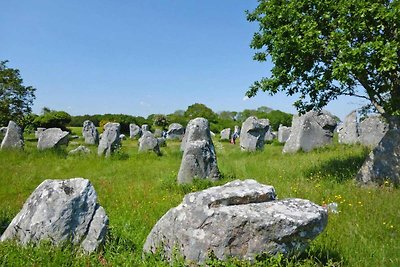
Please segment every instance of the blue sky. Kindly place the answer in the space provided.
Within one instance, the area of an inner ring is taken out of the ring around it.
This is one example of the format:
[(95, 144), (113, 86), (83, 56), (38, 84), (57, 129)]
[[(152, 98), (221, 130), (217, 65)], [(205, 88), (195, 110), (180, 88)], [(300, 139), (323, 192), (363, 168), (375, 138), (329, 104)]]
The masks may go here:
[[(2, 2), (2, 14), (0, 18), (0, 60), (9, 60), (8, 66), (20, 69), (25, 85), (31, 85), (37, 88), (34, 112), (39, 113), (43, 107), (66, 111), (73, 115), (104, 113), (121, 113), (145, 116), (154, 113), (168, 114), (196, 103), (202, 103), (217, 111), (228, 110), (237, 111), (265, 106), (292, 113), (296, 112), (292, 105), (295, 99), (280, 95), (272, 97), (260, 92), (255, 98), (245, 99), (244, 94), (253, 81), (269, 74), (271, 65), (252, 61), (253, 50), (249, 46), (253, 33), (258, 29), (257, 25), (246, 21), (245, 10), (255, 8), (257, 0), (117, 0), (71, 0), (65, 1), (43, 0), (20, 0)], [(345, 97), (330, 104), (327, 109), (341, 118), (359, 106), (359, 100)]]

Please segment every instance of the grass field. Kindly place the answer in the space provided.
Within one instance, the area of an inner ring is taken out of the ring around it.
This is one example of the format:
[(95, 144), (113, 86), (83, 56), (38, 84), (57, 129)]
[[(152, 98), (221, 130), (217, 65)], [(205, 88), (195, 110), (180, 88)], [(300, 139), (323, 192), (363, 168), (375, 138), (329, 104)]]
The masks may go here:
[[(178, 186), (175, 182), (181, 159), (178, 142), (168, 142), (168, 147), (162, 149), (163, 156), (159, 157), (152, 153), (138, 153), (137, 141), (125, 140), (120, 152), (108, 159), (100, 158), (96, 155), (97, 147), (89, 146), (93, 153), (87, 156), (67, 156), (67, 152), (82, 143), (82, 139), (73, 140), (66, 150), (36, 152), (36, 140), (28, 135), (24, 152), (0, 151), (0, 234), (4, 231), (8, 224), (19, 211), (27, 198), (36, 187), (45, 179), (65, 179), (77, 177), (87, 178), (92, 182), (98, 194), (100, 203), (105, 209), (110, 219), (110, 232), (103, 251), (87, 256), (78, 253), (76, 247), (68, 246), (54, 247), (44, 243), (36, 247), (30, 246), (22, 248), (11, 242), (0, 243), (0, 266), (169, 266), (157, 257), (142, 258), (142, 247), (149, 232), (158, 219), (169, 209), (179, 204), (185, 194), (236, 179), (252, 178), (262, 183), (274, 186), (279, 198), (295, 197), (306, 198), (320, 205), (336, 201), (339, 205), (339, 214), (330, 214), (327, 228), (319, 237), (312, 242), (308, 250), (301, 255), (289, 259), (275, 258), (253, 263), (239, 262), (232, 259), (229, 263), (211, 262), (216, 266), (400, 266), (400, 191), (389, 184), (374, 188), (359, 188), (352, 179), (369, 151), (365, 147), (355, 146), (335, 145), (308, 153), (300, 153), (293, 155), (282, 155), (280, 145), (266, 145), (264, 151), (255, 153), (241, 152), (238, 145), (215, 141), (219, 167), (223, 175), (223, 179), (217, 183), (203, 182), (196, 182), (192, 185)], [(79, 134), (80, 128), (72, 130)], [(180, 261), (175, 265), (183, 265)]]

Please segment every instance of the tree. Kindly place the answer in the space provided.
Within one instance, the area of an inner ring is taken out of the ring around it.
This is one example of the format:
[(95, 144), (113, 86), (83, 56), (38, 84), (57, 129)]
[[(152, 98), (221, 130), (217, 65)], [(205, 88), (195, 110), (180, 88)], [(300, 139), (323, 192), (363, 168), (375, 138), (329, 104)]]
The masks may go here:
[(189, 106), (185, 112), (185, 117), (186, 117), (190, 120), (198, 117), (202, 117), (207, 119), (210, 123), (214, 122), (215, 123), (217, 119), (217, 114), (212, 111), (213, 110), (207, 107), (207, 106), (203, 104), (196, 103), (190, 106)]
[(63, 111), (59, 111), (51, 110), (47, 108), (42, 109), (44, 110), (43, 114), (39, 116), (34, 119), (34, 124), (41, 127), (48, 128), (60, 128), (64, 130), (66, 130), (66, 126), (71, 122), (71, 117), (67, 112)]
[(23, 122), (23, 117), (31, 112), (31, 107), (35, 98), (35, 93), (34, 95), (36, 89), (31, 86), (23, 86), (23, 80), (18, 69), (8, 68), (6, 65), (8, 61), (0, 61), (0, 125), (7, 125), (9, 120), (13, 120), (20, 124)]
[(393, 122), (399, 119), (400, 113), (400, 0), (328, 0), (324, 1), (294, 0), (259, 0), (258, 6), (251, 12), (247, 11), (247, 19), (251, 22), (259, 22), (259, 31), (255, 33), (251, 43), (252, 48), (258, 50), (254, 55), (254, 59), (262, 62), (267, 61), (270, 57), (274, 65), (271, 72), (271, 76), (263, 78), (253, 84), (245, 94), (250, 97), (255, 95), (260, 90), (267, 92), (272, 95), (280, 91), (284, 92), (288, 95), (299, 94), (299, 99), (294, 103), (298, 110), (302, 112), (314, 109), (320, 109), (330, 101), (342, 95), (352, 96), (367, 99), (374, 108), (386, 118)]

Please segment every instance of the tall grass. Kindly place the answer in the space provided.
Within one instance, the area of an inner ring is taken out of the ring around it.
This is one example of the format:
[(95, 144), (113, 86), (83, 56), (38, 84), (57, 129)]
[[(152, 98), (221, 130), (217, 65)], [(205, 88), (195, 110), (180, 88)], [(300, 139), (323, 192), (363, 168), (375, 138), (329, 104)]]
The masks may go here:
[[(31, 193), (44, 179), (63, 179), (82, 177), (89, 179), (93, 184), (98, 194), (100, 203), (105, 209), (110, 219), (110, 232), (103, 251), (95, 253), (89, 256), (81, 254), (72, 246), (53, 247), (46, 243), (36, 246), (20, 247), (12, 242), (0, 243), (0, 266), (169, 266), (157, 257), (142, 257), (142, 247), (147, 236), (155, 223), (169, 209), (179, 204), (185, 194), (236, 179), (252, 178), (262, 183), (273, 185), (276, 189), (279, 198), (297, 197), (309, 199), (321, 205), (336, 201), (339, 205), (339, 214), (330, 214), (327, 228), (310, 246), (305, 253), (289, 259), (276, 258), (262, 259), (254, 264), (232, 260), (227, 263), (210, 260), (209, 264), (217, 266), (274, 266), (400, 266), (400, 191), (389, 184), (378, 188), (359, 187), (352, 180), (369, 151), (361, 146), (335, 145), (310, 152), (291, 155), (283, 155), (281, 146), (274, 144), (267, 145), (263, 152), (251, 153), (242, 152), (238, 145), (215, 141), (219, 167), (223, 175), (223, 180), (216, 183), (196, 181), (193, 185), (180, 186), (176, 184), (176, 178), (182, 156), (177, 142), (168, 142), (168, 147), (162, 149), (163, 156), (159, 157), (153, 153), (138, 153), (137, 141), (125, 140), (120, 152), (108, 159), (96, 156), (96, 146), (89, 146), (93, 153), (86, 156), (68, 156), (66, 150), (70, 150), (82, 143), (82, 139), (77, 139), (65, 150), (39, 152), (35, 150), (36, 140), (28, 135), (24, 152), (0, 151), (0, 235), (11, 221)], [(80, 129), (73, 129), (78, 134)]]

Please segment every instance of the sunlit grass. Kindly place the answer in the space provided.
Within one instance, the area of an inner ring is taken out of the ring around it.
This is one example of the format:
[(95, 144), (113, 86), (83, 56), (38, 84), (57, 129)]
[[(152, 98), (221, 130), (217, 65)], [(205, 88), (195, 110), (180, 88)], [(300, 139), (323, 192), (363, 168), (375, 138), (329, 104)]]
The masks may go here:
[[(97, 265), (120, 266), (153, 266), (168, 265), (159, 261), (158, 257), (142, 258), (142, 247), (146, 238), (154, 224), (169, 209), (179, 204), (186, 193), (199, 190), (235, 179), (253, 178), (262, 183), (273, 185), (276, 189), (279, 198), (297, 197), (309, 199), (320, 205), (336, 202), (339, 206), (339, 214), (330, 214), (328, 226), (324, 233), (311, 243), (310, 247), (304, 254), (288, 259), (264, 259), (257, 263), (246, 263), (232, 260), (226, 266), (249, 266), (257, 264), (261, 266), (342, 266), (400, 266), (400, 191), (388, 184), (378, 188), (359, 188), (352, 179), (369, 151), (360, 146), (349, 146), (337, 145), (316, 150), (310, 153), (300, 153), (292, 155), (283, 155), (281, 146), (274, 144), (266, 146), (263, 152), (249, 153), (240, 151), (239, 145), (215, 141), (219, 167), (224, 179), (216, 183), (198, 181), (191, 185), (180, 186), (175, 183), (181, 159), (178, 142), (168, 142), (168, 147), (161, 149), (163, 156), (159, 157), (153, 153), (139, 153), (137, 140), (123, 140), (122, 149), (114, 156), (107, 159), (97, 157), (97, 146), (88, 146), (93, 152), (89, 155), (80, 155), (68, 156), (66, 152), (83, 143), (82, 139), (75, 139), (66, 150), (36, 152), (36, 142), (32, 136), (26, 138), (26, 147), (24, 152), (0, 151), (0, 234), (4, 231), (9, 222), (16, 215), (31, 192), (45, 179), (65, 179), (79, 177), (90, 179), (98, 194), (100, 203), (106, 210), (110, 219), (110, 233), (103, 251), (87, 256), (77, 253), (74, 247), (68, 246), (53, 248), (47, 244), (34, 247), (21, 248), (11, 242), (0, 243), (0, 265), (5, 266), (82, 266)], [(211, 261), (212, 265), (225, 266), (217, 261)], [(80, 136), (80, 128), (72, 130)]]

